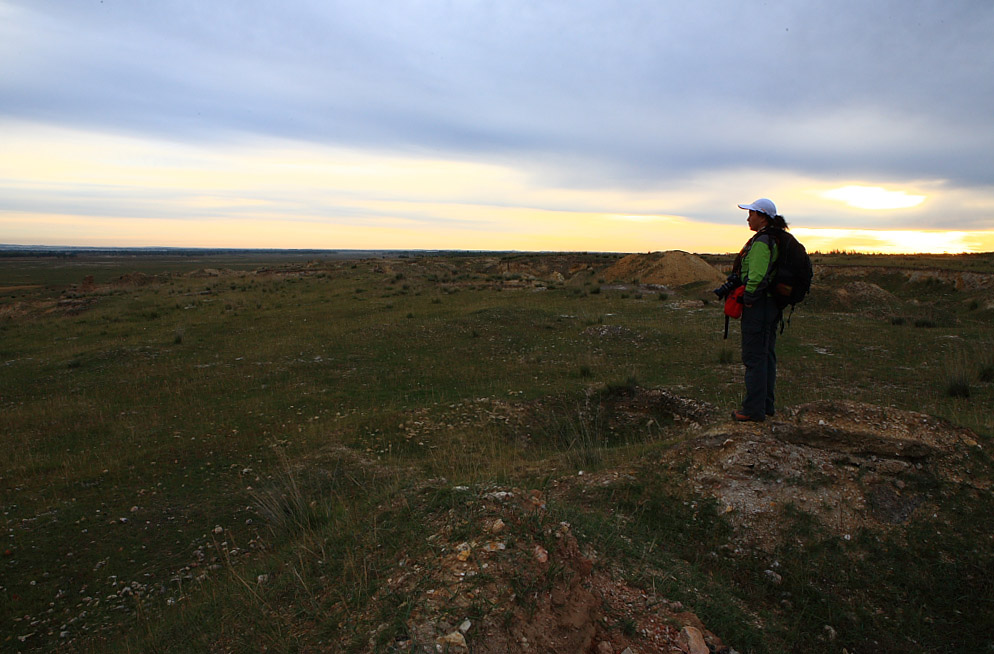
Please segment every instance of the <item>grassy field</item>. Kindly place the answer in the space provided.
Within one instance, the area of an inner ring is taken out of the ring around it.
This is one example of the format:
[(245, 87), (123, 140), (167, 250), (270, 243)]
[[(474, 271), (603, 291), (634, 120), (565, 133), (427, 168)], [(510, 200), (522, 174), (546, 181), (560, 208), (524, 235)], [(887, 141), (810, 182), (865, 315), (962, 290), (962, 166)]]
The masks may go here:
[[(0, 650), (14, 652), (399, 651), (411, 600), (382, 594), (397, 559), (423, 553), (441, 523), (473, 524), (473, 510), (454, 489), (520, 488), (547, 491), (555, 480), (635, 465), (646, 474), (608, 493), (562, 494), (550, 508), (551, 521), (568, 520), (586, 544), (602, 553), (601, 565), (635, 585), (652, 585), (688, 607), (738, 652), (895, 652), (994, 651), (994, 505), (989, 492), (949, 499), (937, 521), (924, 514), (880, 538), (863, 535), (847, 543), (817, 530), (804, 515), (790, 515), (797, 537), (777, 556), (789, 583), (775, 592), (759, 582), (769, 562), (761, 557), (711, 558), (731, 538), (728, 523), (707, 500), (692, 497), (651, 461), (687, 436), (661, 420), (610, 432), (581, 410), (591, 393), (655, 387), (729, 411), (742, 392), (736, 329), (723, 341), (721, 311), (705, 285), (666, 289), (610, 284), (599, 275), (614, 255), (578, 254), (555, 258), (567, 275), (529, 274), (542, 255), (441, 255), (398, 258), (337, 259), (157, 258), (0, 259), (0, 484), (4, 537), (0, 584)], [(820, 254), (819, 265), (884, 267), (851, 279), (827, 270), (780, 339), (780, 402), (784, 407), (824, 399), (854, 400), (928, 413), (974, 430), (983, 448), (976, 465), (989, 479), (994, 416), (994, 302), (992, 287), (959, 290), (941, 278), (913, 280), (894, 271), (918, 264)], [(854, 278), (887, 294), (829, 292)], [(947, 269), (991, 273), (990, 257)], [(474, 607), (480, 621), (495, 608)]]

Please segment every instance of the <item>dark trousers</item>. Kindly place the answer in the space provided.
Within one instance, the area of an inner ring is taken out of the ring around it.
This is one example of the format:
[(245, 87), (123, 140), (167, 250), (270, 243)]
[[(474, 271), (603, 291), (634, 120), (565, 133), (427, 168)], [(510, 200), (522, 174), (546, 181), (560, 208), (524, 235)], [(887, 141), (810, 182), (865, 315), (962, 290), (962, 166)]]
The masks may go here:
[(780, 320), (781, 313), (772, 297), (763, 297), (751, 306), (744, 309), (741, 321), (742, 343), (742, 360), (745, 367), (745, 383), (746, 391), (741, 411), (755, 419), (761, 419), (766, 415), (773, 415), (775, 407), (776, 355), (775, 349), (777, 330)]

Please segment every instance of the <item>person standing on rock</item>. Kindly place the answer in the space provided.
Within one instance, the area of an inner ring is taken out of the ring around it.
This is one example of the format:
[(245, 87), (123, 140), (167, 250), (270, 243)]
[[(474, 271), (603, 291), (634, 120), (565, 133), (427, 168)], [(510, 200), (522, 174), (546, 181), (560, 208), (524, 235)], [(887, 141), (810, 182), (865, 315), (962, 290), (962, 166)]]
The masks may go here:
[(744, 306), (741, 319), (742, 359), (745, 369), (744, 379), (746, 390), (741, 409), (733, 411), (732, 418), (737, 421), (761, 421), (775, 413), (775, 391), (777, 358), (775, 350), (777, 327), (781, 319), (781, 312), (771, 292), (770, 284), (779, 253), (776, 238), (770, 233), (771, 229), (787, 230), (786, 220), (779, 215), (773, 202), (764, 197), (750, 204), (739, 204), (740, 208), (749, 211), (747, 220), (749, 228), (756, 233), (745, 245), (737, 257), (735, 267), (745, 288), (742, 298)]

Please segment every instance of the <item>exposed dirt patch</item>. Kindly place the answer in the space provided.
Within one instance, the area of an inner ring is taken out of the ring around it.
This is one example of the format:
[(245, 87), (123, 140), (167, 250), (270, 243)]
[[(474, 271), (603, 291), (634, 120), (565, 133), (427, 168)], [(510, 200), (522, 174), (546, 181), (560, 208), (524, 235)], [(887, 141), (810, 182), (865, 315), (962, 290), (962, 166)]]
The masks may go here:
[(31, 290), (41, 288), (41, 285), (33, 284), (24, 284), (22, 285), (16, 285), (0, 286), (0, 293), (5, 293), (18, 292), (26, 290)]
[(63, 297), (58, 300), (55, 305), (49, 312), (54, 312), (62, 315), (69, 316), (77, 315), (84, 312), (94, 303), (95, 299), (91, 297)]
[(130, 272), (121, 276), (112, 282), (112, 285), (116, 287), (126, 287), (133, 288), (145, 286), (161, 281), (157, 276), (136, 272)]
[(677, 287), (697, 282), (705, 282), (719, 284), (724, 281), (725, 275), (699, 257), (682, 251), (668, 251), (645, 254), (633, 254), (625, 257), (605, 270), (602, 274), (607, 280), (630, 283), (636, 280), (643, 284), (654, 284), (672, 287)]
[(817, 279), (825, 275), (855, 277), (884, 274), (895, 274), (903, 276), (910, 282), (925, 282), (931, 280), (936, 280), (950, 285), (958, 291), (967, 291), (994, 288), (994, 274), (986, 272), (977, 272), (931, 269), (917, 269), (894, 267), (816, 265), (815, 270), (815, 275)]
[(7, 304), (0, 304), (0, 319), (15, 319), (25, 317), (30, 311), (30, 306), (23, 302), (15, 302)]
[(816, 517), (823, 527), (843, 537), (862, 527), (880, 528), (903, 523), (928, 504), (943, 484), (966, 485), (986, 491), (990, 483), (972, 475), (970, 450), (980, 447), (973, 432), (927, 415), (854, 402), (824, 401), (798, 406), (777, 419), (758, 424), (725, 423), (710, 427), (700, 436), (664, 454), (663, 463), (674, 467), (689, 464), (687, 479), (694, 491), (718, 500), (746, 544), (766, 549), (774, 546), (782, 536), (784, 511), (788, 504)]
[(584, 257), (558, 255), (537, 257), (533, 256), (509, 257), (494, 261), (484, 269), (489, 273), (504, 276), (520, 276), (530, 280), (542, 280), (560, 283), (568, 280), (581, 273), (593, 274), (603, 265), (590, 261)]
[(402, 625), (382, 623), (371, 632), (366, 652), (474, 652), (481, 654), (534, 651), (555, 654), (640, 652), (674, 654), (687, 651), (687, 643), (695, 638), (710, 645), (709, 652), (729, 652), (728, 648), (682, 605), (617, 580), (597, 565), (598, 553), (581, 547), (568, 524), (550, 519), (542, 492), (517, 489), (474, 490), (461, 486), (453, 489), (465, 496), (459, 515), (469, 514), (469, 520), (456, 518), (452, 511), (425, 516), (432, 528), (430, 559), (410, 559), (405, 552), (396, 562), (395, 570), (373, 600), (375, 605), (397, 597), (405, 598), (400, 610), (407, 615)]

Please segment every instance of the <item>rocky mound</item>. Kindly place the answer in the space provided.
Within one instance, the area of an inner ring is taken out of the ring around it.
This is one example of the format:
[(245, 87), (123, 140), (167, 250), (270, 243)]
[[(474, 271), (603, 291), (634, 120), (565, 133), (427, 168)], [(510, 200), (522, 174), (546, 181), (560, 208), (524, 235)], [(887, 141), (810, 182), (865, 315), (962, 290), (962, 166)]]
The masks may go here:
[(664, 461), (675, 467), (691, 462), (686, 474), (695, 492), (715, 498), (738, 529), (743, 543), (765, 549), (775, 546), (785, 528), (784, 511), (790, 506), (817, 517), (823, 527), (844, 537), (863, 527), (882, 528), (907, 522), (916, 512), (926, 510), (939, 482), (971, 486), (987, 484), (973, 479), (970, 450), (981, 447), (972, 431), (923, 414), (854, 402), (822, 401), (794, 407), (785, 416), (759, 424), (738, 424), (729, 422), (708, 428), (702, 435), (665, 454)]
[(717, 285), (724, 281), (725, 275), (699, 257), (682, 251), (668, 251), (645, 254), (633, 254), (627, 256), (603, 271), (604, 278), (610, 281), (630, 283), (637, 279), (639, 283), (676, 287), (698, 282), (705, 282)]
[(876, 284), (860, 280), (856, 280), (837, 286), (825, 288), (819, 288), (819, 293), (827, 290), (831, 298), (831, 306), (838, 310), (851, 312), (856, 311), (880, 317), (892, 314), (901, 307), (901, 300), (894, 295)]
[[(436, 533), (428, 538), (434, 556), (398, 560), (394, 573), (373, 599), (373, 604), (385, 604), (395, 597), (405, 597), (405, 630), (391, 636), (386, 622), (370, 634), (366, 652), (396, 651), (426, 653), (435, 652), (494, 654), (510, 652), (544, 652), (550, 654), (652, 652), (662, 654), (703, 654), (732, 652), (681, 604), (628, 585), (595, 566), (597, 552), (582, 550), (568, 523), (551, 520), (542, 492), (510, 488), (481, 490), (459, 487), (449, 489), (458, 499), (460, 517), (453, 511), (425, 515)], [(622, 624), (637, 619), (638, 631), (627, 633)], [(426, 488), (426, 493), (437, 493), (445, 488)]]

